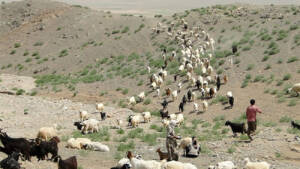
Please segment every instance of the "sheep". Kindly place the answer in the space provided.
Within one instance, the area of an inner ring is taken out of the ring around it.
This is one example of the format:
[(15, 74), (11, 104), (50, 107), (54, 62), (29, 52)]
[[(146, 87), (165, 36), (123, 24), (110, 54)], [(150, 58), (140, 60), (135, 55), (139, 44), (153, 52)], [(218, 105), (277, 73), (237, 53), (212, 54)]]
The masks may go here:
[(177, 124), (180, 125), (183, 123), (184, 119), (183, 114), (178, 114), (176, 118)]
[(237, 134), (238, 133), (242, 133), (242, 134), (246, 133), (246, 130), (245, 123), (233, 123), (229, 121), (226, 121), (225, 125), (228, 126), (230, 126), (234, 135), (234, 138)]
[(80, 120), (81, 121), (83, 121), (88, 119), (88, 112), (87, 111), (83, 111), (83, 110), (79, 112)]
[(116, 167), (110, 169), (128, 169), (132, 168), (132, 167), (128, 158), (122, 158), (122, 159), (118, 161), (118, 163)]
[(194, 165), (190, 163), (184, 163), (177, 161), (173, 161), (165, 162), (165, 160), (163, 160), (162, 163), (162, 168), (165, 169), (196, 169), (198, 168)]
[(197, 103), (193, 103), (194, 107), (194, 112), (198, 112), (199, 108), (198, 104)]
[(75, 156), (73, 156), (67, 159), (63, 160), (62, 160), (61, 156), (58, 156), (59, 161), (58, 164), (58, 169), (77, 169), (77, 160)]
[(236, 169), (236, 167), (232, 161), (222, 161), (224, 162), (220, 162), (215, 166), (209, 166), (209, 168), (207, 169)]
[(157, 83), (156, 82), (152, 82), (151, 85), (154, 90), (157, 89)]
[(128, 105), (135, 105), (136, 103), (135, 97), (133, 96), (129, 98), (129, 102)]
[(287, 93), (295, 92), (296, 93), (296, 97), (298, 97), (300, 92), (300, 83), (296, 83), (298, 84), (295, 84), (290, 88), (287, 90)]
[(172, 92), (172, 99), (174, 102), (177, 98), (177, 94), (178, 96), (177, 90), (176, 90)]
[(186, 137), (182, 139), (181, 140), (181, 141), (178, 147), (178, 149), (183, 149), (184, 154), (187, 152), (185, 151), (187, 147), (191, 144), (192, 144), (192, 138), (190, 137)]
[(166, 119), (163, 119), (162, 122), (163, 126), (166, 127), (169, 125), (170, 121)]
[(156, 89), (157, 98), (158, 97), (160, 96), (160, 89)]
[(91, 119), (87, 120), (81, 123), (83, 124), (82, 132), (85, 134), (88, 132), (93, 132), (91, 133), (95, 132), (98, 132), (99, 128), (99, 126), (100, 122), (98, 120), (94, 119)]
[(168, 158), (168, 153), (164, 152), (161, 151), (159, 147), (156, 151), (158, 154), (160, 158), (160, 160), (167, 160)]
[(207, 74), (210, 75), (212, 75), (210, 74), (214, 71), (213, 70), (212, 66), (208, 66), (207, 70)]
[(123, 121), (119, 119), (115, 120), (117, 121), (117, 125), (120, 127), (123, 123)]
[(66, 147), (69, 148), (77, 149), (81, 149), (81, 145), (80, 142), (73, 138), (70, 138), (67, 142), (67, 143)]
[(179, 93), (182, 87), (182, 83), (178, 83), (177, 88), (178, 86), (178, 88)]
[(187, 77), (187, 81), (190, 81), (192, 77), (191, 73), (189, 72), (188, 71), (186, 75)]
[(37, 138), (39, 138), (47, 141), (48, 140), (55, 136), (57, 136), (56, 129), (53, 127), (43, 127), (39, 129), (37, 136)]
[(69, 138), (71, 139), (68, 139), (66, 147), (68, 148), (77, 149), (82, 149), (84, 144), (87, 144), (91, 142), (91, 140), (87, 138), (75, 138), (77, 139), (73, 138)]
[(102, 112), (104, 109), (104, 104), (103, 103), (100, 103), (96, 104), (96, 109), (100, 112)]
[(206, 112), (208, 107), (208, 102), (204, 100), (202, 103), (203, 111), (204, 112)]
[(194, 102), (196, 98), (196, 93), (194, 92), (192, 92), (192, 96), (191, 101), (193, 101)]
[(171, 120), (176, 120), (177, 117), (176, 114), (170, 114), (169, 117)]
[(108, 146), (103, 144), (99, 142), (89, 142), (91, 143), (86, 143), (82, 145), (84, 149), (85, 149), (96, 151), (105, 152), (109, 152), (110, 150)]
[(132, 127), (137, 127), (139, 123), (141, 123), (142, 122), (144, 118), (140, 115), (134, 115), (133, 117), (132, 115), (130, 122)]
[(130, 161), (131, 165), (132, 165), (133, 169), (160, 169), (161, 167), (161, 163), (153, 160), (147, 161), (140, 159), (135, 158), (132, 153), (133, 152), (128, 151), (127, 154), (127, 156)]
[(300, 125), (296, 123), (293, 121), (291, 121), (291, 124), (293, 128), (296, 128), (300, 130)]
[(147, 65), (148, 74), (152, 73), (151, 72), (151, 68), (148, 66)]
[(142, 115), (144, 119), (145, 124), (146, 123), (151, 121), (151, 113), (149, 112), (143, 112)]
[(141, 92), (138, 96), (138, 97), (142, 102), (145, 98), (145, 92)]
[(250, 162), (250, 159), (249, 158), (245, 158), (244, 160), (246, 163), (244, 168), (247, 169), (270, 169), (270, 164), (266, 162)]
[(182, 72), (184, 71), (184, 65), (180, 65), (179, 67), (179, 71)]

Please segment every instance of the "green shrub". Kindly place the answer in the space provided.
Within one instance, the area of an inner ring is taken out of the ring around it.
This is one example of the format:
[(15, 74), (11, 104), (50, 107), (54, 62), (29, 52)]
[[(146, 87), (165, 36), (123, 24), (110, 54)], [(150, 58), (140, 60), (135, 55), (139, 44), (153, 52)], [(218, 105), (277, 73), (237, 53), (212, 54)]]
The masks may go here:
[(16, 50), (13, 50), (9, 53), (12, 55), (16, 53)]
[(239, 58), (238, 60), (237, 58), (234, 62), (234, 64), (239, 64), (240, 62)]
[(246, 70), (249, 71), (253, 69), (254, 68), (254, 64), (250, 64), (248, 65)]
[(151, 100), (152, 99), (148, 98), (144, 101), (144, 105), (147, 105), (151, 104)]
[(258, 75), (254, 78), (253, 82), (257, 82), (261, 81), (264, 77), (263, 75)]
[(262, 60), (262, 62), (264, 62), (268, 60), (269, 58), (269, 56), (264, 56)]
[(41, 46), (45, 43), (41, 42), (37, 42), (33, 45), (36, 46)]
[(122, 90), (122, 94), (124, 95), (128, 94), (128, 91), (130, 91), (126, 88)]
[(284, 74), (283, 80), (285, 81), (291, 79), (291, 74), (286, 74), (285, 76)]
[(236, 148), (234, 146), (230, 146), (232, 147), (228, 148), (227, 153), (232, 154), (236, 151)]
[(18, 48), (22, 45), (19, 43), (15, 43), (14, 46), (16, 48)]
[(293, 99), (294, 100), (290, 100), (290, 102), (288, 104), (289, 107), (296, 106), (297, 102), (297, 101)]
[(134, 150), (135, 149), (135, 145), (133, 141), (131, 141), (127, 144), (122, 144), (124, 143), (119, 144), (118, 148), (117, 146), (117, 151), (125, 152)]
[(111, 34), (116, 34), (120, 33), (120, 30), (113, 30)]
[(127, 25), (126, 28), (125, 26), (121, 32), (122, 33), (127, 33), (129, 31), (129, 27)]
[(277, 41), (282, 40), (288, 36), (288, 32), (284, 30), (280, 30), (277, 35), (278, 35), (277, 39), (275, 40), (279, 40)]
[(271, 69), (271, 65), (269, 64), (268, 63), (264, 69), (266, 70)]
[(61, 51), (59, 55), (59, 57), (63, 57), (68, 55), (68, 51), (69, 50), (65, 49)]
[(283, 84), (283, 80), (279, 80), (276, 85), (277, 86), (281, 86)]
[(290, 31), (297, 30), (298, 29), (298, 25), (291, 25), (289, 29)]
[(277, 63), (280, 64), (284, 61), (280, 58), (281, 59), (278, 59)]
[(25, 92), (26, 91), (22, 89), (18, 89), (16, 93), (16, 95), (23, 95)]
[(281, 117), (279, 121), (281, 123), (288, 123), (293, 119), (291, 117), (284, 115), (286, 116)]
[(277, 125), (276, 123), (269, 121), (271, 122), (267, 122), (263, 123), (263, 126), (268, 127), (273, 127)]
[(299, 60), (298, 59), (297, 57), (292, 57), (288, 59), (287, 63), (291, 63)]

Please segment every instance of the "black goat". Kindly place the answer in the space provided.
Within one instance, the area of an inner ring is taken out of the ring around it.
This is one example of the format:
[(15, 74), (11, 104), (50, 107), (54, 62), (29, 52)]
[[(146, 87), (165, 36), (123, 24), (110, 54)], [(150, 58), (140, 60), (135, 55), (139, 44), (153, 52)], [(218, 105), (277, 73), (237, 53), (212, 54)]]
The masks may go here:
[(293, 121), (291, 121), (291, 124), (293, 128), (296, 128), (300, 130), (300, 125), (296, 123)]
[(199, 91), (201, 83), (200, 80), (197, 80), (196, 82), (196, 86)]
[(246, 130), (245, 123), (233, 123), (229, 121), (226, 121), (225, 125), (228, 126), (230, 126), (234, 135), (234, 137), (235, 137), (237, 133), (242, 133), (242, 134), (246, 133)]
[(228, 97), (230, 106), (232, 108), (234, 104), (234, 97), (232, 96), (233, 97)]
[(33, 155), (37, 156), (38, 160), (45, 160), (45, 157), (49, 158), (48, 157), (48, 153), (50, 153), (52, 155), (51, 160), (55, 160), (53, 161), (57, 162), (58, 148), (58, 144), (60, 141), (60, 139), (56, 136), (54, 137), (48, 141), (43, 141), (39, 139), (36, 139), (36, 143), (32, 148), (31, 153), (32, 157)]
[(188, 101), (191, 101), (192, 93), (190, 89), (187, 93)]
[(184, 103), (182, 102), (180, 102), (179, 107), (179, 111), (182, 112), (184, 111)]
[(83, 126), (82, 122), (74, 122), (74, 126), (76, 126), (78, 130), (80, 130), (84, 127)]
[(163, 107), (163, 109), (167, 108), (168, 104), (167, 100), (165, 98), (164, 100), (161, 104)]
[(169, 112), (168, 111), (160, 110), (160, 114), (162, 119), (167, 118), (168, 118), (169, 114)]
[(234, 55), (237, 51), (238, 50), (237, 45), (233, 45), (232, 48), (232, 52)]
[(0, 131), (0, 139), (4, 147), (0, 147), (0, 151), (1, 151), (7, 154), (8, 155), (12, 154), (14, 152), (18, 152), (22, 153), (25, 158), (25, 160), (29, 160), (30, 162), (30, 155), (31, 143), (27, 140), (24, 138), (12, 138), (8, 136), (4, 131), (3, 133), (1, 128)]
[(63, 159), (59, 156), (56, 157), (59, 159), (58, 165), (58, 169), (77, 169), (77, 160), (75, 156), (73, 156), (67, 159), (63, 160), (61, 160)]
[(121, 167), (113, 167), (110, 169), (130, 169), (131, 168), (130, 164), (125, 164)]
[(187, 100), (185, 94), (182, 99), (182, 103), (185, 104), (186, 104)]
[(1, 161), (0, 163), (0, 167), (4, 169), (19, 169), (21, 168), (19, 163), (18, 162), (18, 158), (19, 160), (20, 153), (13, 152), (13, 153), (6, 158)]
[(104, 120), (105, 120), (107, 116), (106, 117), (106, 112), (100, 112), (101, 116), (101, 119)]
[(221, 82), (220, 78), (221, 77), (217, 76), (216, 84), (218, 92), (220, 90)]

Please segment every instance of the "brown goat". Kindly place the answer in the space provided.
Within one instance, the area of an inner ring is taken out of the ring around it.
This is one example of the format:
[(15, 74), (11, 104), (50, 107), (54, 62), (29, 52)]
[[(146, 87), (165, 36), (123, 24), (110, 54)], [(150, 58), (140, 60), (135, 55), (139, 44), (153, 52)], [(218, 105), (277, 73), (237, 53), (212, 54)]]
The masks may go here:
[(224, 84), (226, 84), (228, 80), (228, 79), (227, 75), (225, 75), (223, 76)]
[(169, 97), (171, 94), (171, 90), (172, 89), (168, 88), (166, 90), (165, 88), (166, 95)]
[(77, 169), (77, 160), (75, 156), (73, 156), (67, 159), (63, 160), (62, 160), (60, 156), (58, 156), (59, 161), (58, 164), (58, 169)]
[(168, 153), (163, 152), (159, 149), (161, 148), (159, 148), (155, 151), (159, 154), (160, 160), (167, 160), (168, 158)]

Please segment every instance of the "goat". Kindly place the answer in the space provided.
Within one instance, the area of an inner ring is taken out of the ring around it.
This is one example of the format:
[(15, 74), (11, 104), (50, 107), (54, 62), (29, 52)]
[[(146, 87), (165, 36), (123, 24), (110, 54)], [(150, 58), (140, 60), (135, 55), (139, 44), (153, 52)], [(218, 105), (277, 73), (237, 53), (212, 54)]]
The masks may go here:
[(100, 112), (101, 118), (101, 120), (105, 120), (107, 116), (106, 113), (107, 112)]
[(162, 119), (167, 118), (169, 116), (169, 112), (168, 111), (164, 111), (164, 109), (162, 110), (160, 110), (160, 114)]
[(52, 138), (51, 137), (50, 141), (43, 141), (37, 138), (36, 141), (36, 145), (33, 151), (30, 152), (34, 154), (38, 157), (38, 160), (44, 160), (46, 155), (47, 159), (48, 157), (48, 153), (50, 153), (52, 155), (51, 160), (55, 160), (53, 161), (57, 162), (58, 148), (58, 144), (60, 141), (60, 139), (56, 136)]
[(190, 89), (187, 93), (188, 101), (191, 101), (192, 93)]
[(77, 127), (78, 130), (82, 130), (82, 129), (84, 125), (83, 126), (82, 122), (74, 122), (74, 124), (73, 125)]
[(167, 108), (168, 104), (168, 103), (165, 98), (164, 100), (161, 104), (163, 107), (163, 109)]
[(160, 158), (160, 160), (167, 160), (168, 158), (168, 153), (164, 152), (161, 151), (159, 147), (156, 151), (158, 154)]
[(182, 112), (184, 111), (184, 103), (182, 102), (180, 102), (179, 107), (179, 111)]
[(0, 139), (4, 147), (0, 147), (0, 151), (1, 151), (9, 155), (13, 153), (14, 151), (19, 152), (21, 152), (25, 158), (25, 159), (30, 161), (30, 155), (31, 143), (27, 140), (24, 138), (12, 138), (8, 136), (4, 131), (3, 133), (1, 128), (0, 131)]
[(234, 135), (235, 138), (236, 134), (237, 133), (242, 133), (242, 134), (246, 133), (245, 123), (233, 123), (229, 121), (226, 121), (225, 125), (228, 126), (230, 126)]
[(1, 161), (0, 163), (0, 167), (4, 169), (19, 169), (21, 168), (19, 163), (18, 162), (18, 158), (19, 160), (20, 153), (13, 152), (13, 153), (6, 158)]
[(76, 156), (73, 156), (67, 159), (63, 160), (62, 159), (59, 155), (58, 157), (59, 160), (58, 165), (58, 169), (77, 169), (77, 161)]
[(293, 128), (296, 128), (300, 130), (300, 125), (296, 123), (293, 121), (291, 121), (291, 124)]
[(185, 104), (186, 104), (187, 100), (185, 94), (182, 99), (182, 103)]

